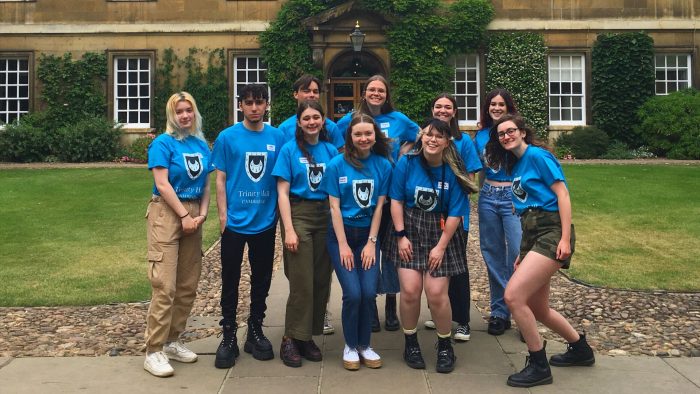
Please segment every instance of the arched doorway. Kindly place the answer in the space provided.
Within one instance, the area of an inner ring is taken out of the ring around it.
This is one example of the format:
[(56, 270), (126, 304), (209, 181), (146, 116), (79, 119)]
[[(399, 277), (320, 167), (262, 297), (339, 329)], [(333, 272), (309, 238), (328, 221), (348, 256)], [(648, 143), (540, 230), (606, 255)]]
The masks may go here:
[(365, 82), (370, 76), (377, 74), (387, 75), (385, 68), (382, 63), (375, 55), (368, 51), (363, 51), (357, 54), (349, 50), (338, 55), (331, 64), (327, 74), (330, 82), (328, 83), (329, 93), (328, 111), (332, 120), (336, 121), (341, 118), (346, 114), (359, 107), (362, 92), (364, 88)]

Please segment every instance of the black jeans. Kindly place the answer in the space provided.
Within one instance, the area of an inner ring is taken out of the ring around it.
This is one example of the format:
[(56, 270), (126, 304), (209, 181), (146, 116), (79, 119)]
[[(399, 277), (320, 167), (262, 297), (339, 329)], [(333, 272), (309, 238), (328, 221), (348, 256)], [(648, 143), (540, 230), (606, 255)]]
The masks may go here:
[(266, 308), (266, 299), (268, 295), (271, 282), (275, 247), (276, 226), (257, 234), (244, 234), (225, 229), (221, 241), (221, 259), (222, 267), (221, 274), (222, 282), (221, 305), (223, 320), (235, 322), (238, 302), (238, 293), (244, 249), (247, 242), (248, 246), (248, 257), (251, 269), (251, 288), (250, 319), (259, 320), (264, 319)]
[[(456, 322), (460, 325), (467, 325), (470, 321), (470, 294), (469, 273), (467, 268), (466, 272), (450, 278), (448, 294), (452, 310), (452, 321)], [(465, 245), (468, 237), (468, 234), (465, 234)], [(466, 245), (464, 249), (469, 249)]]

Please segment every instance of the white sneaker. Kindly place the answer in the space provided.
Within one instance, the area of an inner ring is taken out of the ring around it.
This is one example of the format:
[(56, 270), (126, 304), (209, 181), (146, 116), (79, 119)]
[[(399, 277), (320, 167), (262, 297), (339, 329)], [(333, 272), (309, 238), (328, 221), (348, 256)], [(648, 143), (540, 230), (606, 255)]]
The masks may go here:
[(181, 341), (175, 341), (173, 342), (166, 342), (163, 348), (163, 352), (167, 355), (169, 359), (185, 363), (192, 363), (197, 361), (198, 357), (195, 353), (185, 347)]
[(327, 311), (324, 318), (323, 334), (325, 335), (329, 335), (334, 333), (334, 328), (330, 322), (331, 316), (330, 312)]
[(431, 319), (424, 321), (424, 326), (429, 329), (435, 329), (436, 326), (435, 325), (434, 321)]
[(153, 375), (159, 377), (166, 377), (174, 375), (174, 370), (170, 364), (168, 358), (163, 351), (156, 352), (147, 353), (144, 363), (144, 369)]
[(365, 348), (358, 348), (358, 352), (361, 360), (367, 367), (372, 368), (379, 368), (382, 366), (382, 362), (380, 356), (369, 346)]
[(343, 356), (343, 360), (344, 368), (348, 370), (358, 370), (360, 366), (360, 358), (358, 352), (355, 348), (350, 348), (349, 346), (345, 345)]

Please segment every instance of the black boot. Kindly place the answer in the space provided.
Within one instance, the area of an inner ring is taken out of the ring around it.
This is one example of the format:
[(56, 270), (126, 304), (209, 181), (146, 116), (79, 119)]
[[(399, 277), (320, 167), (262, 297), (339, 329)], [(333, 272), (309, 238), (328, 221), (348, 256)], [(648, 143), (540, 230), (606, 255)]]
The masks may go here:
[(407, 365), (412, 368), (417, 369), (425, 369), (425, 364), (418, 341), (417, 333), (412, 334), (405, 334), (405, 347), (403, 357)]
[(249, 318), (248, 323), (248, 329), (246, 341), (244, 347), (244, 351), (252, 354), (255, 359), (260, 360), (269, 360), (274, 358), (271, 342), (268, 339), (264, 334), (262, 328), (262, 319), (257, 319)]
[(373, 332), (377, 332), (381, 331), (381, 328), (379, 320), (377, 307), (376, 305), (376, 301), (375, 299), (374, 307), (372, 324), (371, 325), (371, 331)]
[(580, 335), (580, 339), (576, 342), (568, 344), (566, 353), (553, 355), (549, 361), (552, 366), (564, 367), (573, 366), (592, 366), (595, 362), (594, 354), (592, 348), (587, 344), (585, 333)]
[(218, 336), (223, 335), (223, 339), (216, 351), (215, 364), (215, 368), (232, 368), (235, 364), (235, 360), (239, 355), (239, 348), (237, 342), (237, 326), (235, 321), (229, 321), (221, 320), (220, 324), (222, 327), (222, 331)]
[(535, 352), (529, 351), (530, 355), (526, 359), (526, 364), (523, 370), (518, 373), (509, 376), (507, 383), (509, 386), (518, 387), (530, 387), (547, 384), (551, 384), (553, 381), (549, 364), (547, 360), (545, 348), (546, 342), (541, 350)]
[(438, 337), (437, 350), (437, 356), (436, 371), (440, 373), (448, 373), (453, 371), (455, 366), (456, 358), (453, 351), (452, 342), (450, 337), (444, 338)]
[(397, 331), (400, 326), (396, 311), (396, 294), (387, 294), (385, 302), (385, 329), (388, 331)]

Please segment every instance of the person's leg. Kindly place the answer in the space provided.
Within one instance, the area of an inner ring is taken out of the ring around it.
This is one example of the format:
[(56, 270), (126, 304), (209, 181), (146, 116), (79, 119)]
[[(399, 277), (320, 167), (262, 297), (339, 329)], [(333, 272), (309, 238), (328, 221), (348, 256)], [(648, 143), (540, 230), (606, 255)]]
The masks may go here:
[[(327, 240), (327, 246), (330, 258), (337, 277), (342, 290), (342, 306), (341, 319), (343, 327), (343, 333), (346, 345), (352, 349), (356, 349), (358, 345), (358, 323), (360, 318), (361, 292), (359, 277), (357, 269), (349, 270), (343, 267), (340, 258), (338, 241), (332, 228), (329, 228)], [(349, 240), (347, 232), (345, 237)]]
[(229, 368), (235, 365), (235, 360), (239, 355), (239, 350), (237, 342), (237, 325), (236, 318), (238, 299), (238, 292), (243, 255), (245, 244), (245, 237), (241, 234), (225, 229), (221, 237), (221, 260), (222, 268), (221, 272), (222, 284), (221, 302), (222, 318), (221, 322), (223, 337), (216, 352), (215, 363), (215, 368)]
[(433, 277), (428, 273), (423, 273), (423, 280), (426, 297), (430, 305), (430, 310), (432, 318), (436, 325), (437, 333), (444, 335), (451, 333), (452, 323), (452, 313), (448, 295), (449, 277)]
[(262, 327), (266, 309), (266, 301), (271, 283), (275, 244), (276, 226), (257, 234), (245, 236), (248, 247), (248, 254), (251, 271), (251, 292), (250, 315), (248, 319), (248, 331), (244, 351), (251, 353), (257, 360), (268, 360), (274, 358), (272, 346), (268, 338), (264, 335)]
[[(381, 357), (371, 348), (370, 343), (373, 317), (376, 306), (376, 295), (377, 283), (379, 279), (379, 248), (375, 247), (375, 263), (367, 269), (358, 269), (361, 291), (360, 320), (358, 326), (358, 345), (357, 349), (361, 360), (368, 368), (378, 368), (382, 366)], [(355, 264), (361, 267), (361, 252), (367, 243), (367, 239), (369, 235), (368, 228), (365, 236), (360, 232), (354, 241), (353, 249), (355, 256)]]
[(480, 243), (481, 252), (486, 265), (489, 279), (491, 316), (506, 319), (509, 315), (506, 304), (503, 299), (504, 290), (507, 284), (505, 264), (507, 257), (504, 230), (498, 208), (498, 203), (492, 191), (487, 190), (486, 186), (481, 192), (479, 197), (478, 204)]
[(567, 342), (572, 343), (580, 339), (579, 335), (567, 320), (559, 313), (549, 306), (550, 285), (550, 281), (546, 281), (548, 282), (538, 290), (531, 298), (528, 302), (528, 306), (532, 311), (536, 320), (540, 322), (564, 338)]
[(469, 277), (468, 272), (456, 275), (449, 278), (448, 295), (452, 312), (451, 320), (456, 322), (461, 325), (465, 325), (469, 323)]
[(416, 270), (404, 268), (398, 268), (401, 288), (400, 304), (399, 302), (400, 319), (404, 330), (415, 330), (417, 326), (420, 310), (421, 295), (423, 291), (423, 276), (422, 272)]
[[(302, 204), (292, 204), (292, 221), (299, 243), (295, 253), (284, 248), (284, 271), (289, 283), (289, 293), (286, 306), (284, 336), (304, 341), (310, 340), (312, 335), (314, 287), (314, 248), (311, 230)], [(281, 235), (285, 236), (284, 228)]]
[(314, 274), (313, 295), (312, 335), (320, 335), (324, 333), (324, 324), (327, 302), (330, 296), (332, 271), (332, 267), (326, 244), (329, 215), (317, 213), (317, 220), (312, 233)]

